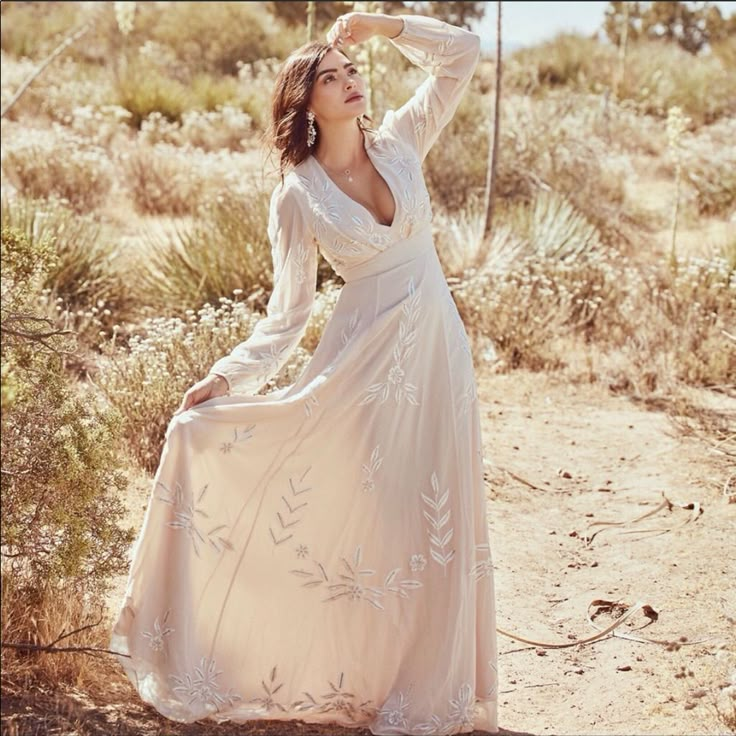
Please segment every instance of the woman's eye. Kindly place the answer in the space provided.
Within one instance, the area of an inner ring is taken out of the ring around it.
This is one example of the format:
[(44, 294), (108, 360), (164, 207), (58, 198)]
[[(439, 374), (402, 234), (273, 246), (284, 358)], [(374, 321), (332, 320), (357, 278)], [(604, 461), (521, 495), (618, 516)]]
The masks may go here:
[[(325, 84), (331, 81), (335, 78), (333, 74), (329, 74), (325, 76), (324, 81)], [(348, 74), (358, 74), (358, 72), (357, 68), (353, 67), (348, 72)]]

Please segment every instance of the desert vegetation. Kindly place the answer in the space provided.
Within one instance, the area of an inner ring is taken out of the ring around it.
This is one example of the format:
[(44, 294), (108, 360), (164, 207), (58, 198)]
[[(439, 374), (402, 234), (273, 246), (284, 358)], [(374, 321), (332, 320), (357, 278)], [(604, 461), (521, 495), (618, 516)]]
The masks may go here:
[[(271, 88), (280, 60), (307, 38), (307, 3), (162, 3), (2, 2), (2, 163), (2, 676), (4, 733), (111, 733), (109, 722), (60, 705), (54, 693), (66, 692), (108, 708), (131, 695), (106, 652), (112, 590), (124, 575), (138, 519), (129, 500), (131, 483), (145, 484), (155, 471), (169, 418), (189, 386), (203, 377), (211, 364), (248, 336), (265, 309), (272, 283), (271, 254), (266, 232), (268, 198), (278, 179), (277, 161), (263, 148)], [(687, 9), (690, 3), (646, 3), (652, 16), (610, 2), (599, 40), (565, 32), (537, 46), (505, 52), (492, 230), (482, 233), (496, 60), (485, 54), (455, 117), (427, 157), (424, 170), (433, 205), (436, 248), (471, 341), (479, 377), (543, 374), (567, 386), (593, 386), (669, 416), (675, 428), (718, 452), (714, 484), (727, 510), (736, 486), (736, 147), (736, 20), (711, 16), (706, 40), (654, 34), (653, 27), (668, 27), (662, 4)], [(373, 119), (406, 100), (425, 76), (381, 40), (352, 55), (371, 77)], [(294, 381), (317, 345), (343, 282), (320, 257), (317, 299), (306, 335), (285, 368), (261, 393)], [(710, 681), (698, 684), (712, 704), (709, 732), (736, 728), (735, 664), (723, 653)], [(408, 12), (403, 3), (320, 3), (311, 31), (319, 36), (339, 13), (361, 5), (386, 12)], [(421, 10), (461, 23), (496, 9), (492, 3), (423, 3)], [(146, 712), (147, 725), (118, 723), (116, 733), (196, 733), (167, 729)], [(34, 78), (17, 101), (14, 95), (63, 41), (81, 27), (87, 29)], [(29, 704), (36, 720), (19, 716)]]

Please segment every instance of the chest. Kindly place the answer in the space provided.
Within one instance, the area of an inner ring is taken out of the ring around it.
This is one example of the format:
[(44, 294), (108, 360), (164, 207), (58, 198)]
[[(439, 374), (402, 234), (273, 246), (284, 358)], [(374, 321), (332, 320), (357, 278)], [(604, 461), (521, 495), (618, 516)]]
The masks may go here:
[(396, 214), (396, 204), (389, 186), (377, 170), (371, 161), (367, 160), (351, 172), (352, 182), (348, 180), (347, 176), (343, 176), (340, 182), (340, 187), (344, 193), (371, 213), (377, 222), (385, 226), (390, 226)]

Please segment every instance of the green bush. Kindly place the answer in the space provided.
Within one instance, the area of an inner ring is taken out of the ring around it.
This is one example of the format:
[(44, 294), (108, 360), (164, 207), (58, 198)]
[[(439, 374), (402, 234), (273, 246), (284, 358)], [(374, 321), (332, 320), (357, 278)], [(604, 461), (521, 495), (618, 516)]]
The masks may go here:
[(89, 215), (78, 215), (57, 201), (40, 202), (29, 199), (19, 198), (13, 200), (5, 199), (2, 210), (2, 227), (20, 230), (33, 248), (42, 243), (49, 243), (55, 255), (54, 261), (47, 269), (36, 295), (40, 304), (46, 304), (53, 314), (68, 328), (72, 328), (80, 341), (88, 347), (98, 343), (100, 330), (109, 331), (114, 323), (132, 315), (135, 311), (134, 296), (123, 263), (123, 253), (117, 246), (109, 241), (103, 227)]
[[(273, 269), (270, 243), (267, 234), (270, 188), (255, 187), (247, 191), (221, 189), (199, 203), (197, 215), (190, 225), (174, 225), (171, 233), (156, 236), (149, 232), (145, 237), (145, 262), (139, 262), (137, 279), (141, 301), (159, 313), (180, 314), (187, 308), (197, 308), (207, 302), (214, 303), (222, 296), (239, 289), (249, 295), (252, 307), (264, 311), (272, 287)], [(331, 267), (320, 255), (317, 282), (318, 289), (325, 280), (336, 278)]]
[(2, 488), (3, 510), (0, 534), (7, 566), (37, 588), (66, 581), (80, 584), (89, 592), (105, 592), (112, 576), (126, 572), (127, 550), (133, 538), (133, 530), (119, 526), (127, 511), (120, 498), (128, 484), (121, 469), (120, 416), (116, 411), (101, 406), (92, 394), (77, 391), (64, 372), (62, 356), (74, 352), (74, 332), (59, 331), (51, 320), (35, 310), (34, 300), (53, 257), (48, 241), (31, 242), (21, 230), (2, 227), (3, 286), (2, 321), (2, 367), (14, 377), (15, 394), (9, 410), (2, 412)]

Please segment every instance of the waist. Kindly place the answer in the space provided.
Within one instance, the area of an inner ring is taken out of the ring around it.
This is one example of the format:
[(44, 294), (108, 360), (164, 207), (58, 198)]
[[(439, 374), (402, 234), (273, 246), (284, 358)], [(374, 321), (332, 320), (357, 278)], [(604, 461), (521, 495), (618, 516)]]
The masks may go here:
[(409, 237), (396, 242), (387, 248), (363, 262), (354, 266), (343, 268), (339, 273), (345, 282), (349, 283), (366, 277), (378, 275), (415, 259), (427, 250), (434, 247), (432, 236), (431, 222), (428, 222)]

